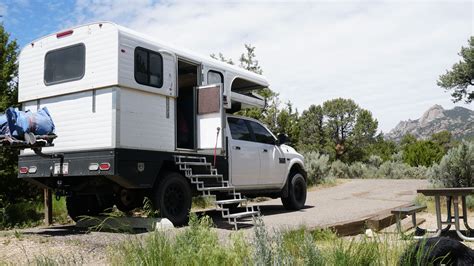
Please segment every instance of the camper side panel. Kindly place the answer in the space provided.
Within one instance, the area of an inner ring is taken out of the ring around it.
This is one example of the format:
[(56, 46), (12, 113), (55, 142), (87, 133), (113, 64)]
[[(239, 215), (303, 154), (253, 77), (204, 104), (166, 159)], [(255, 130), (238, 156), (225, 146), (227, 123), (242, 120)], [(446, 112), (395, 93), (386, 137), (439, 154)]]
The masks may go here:
[(117, 138), (118, 140), (117, 147), (148, 150), (169, 151), (175, 151), (175, 98), (169, 97), (162, 95), (131, 89), (121, 88), (119, 92), (119, 112), (117, 116), (119, 120)]
[[(57, 151), (75, 151), (101, 149), (114, 147), (114, 125), (115, 121), (114, 108), (114, 87), (105, 89), (75, 93), (61, 96), (23, 103), (23, 110), (37, 111), (37, 107), (47, 107), (52, 117), (56, 127), (56, 133), (58, 137), (54, 142), (55, 146), (42, 149), (46, 152)], [(27, 150), (23, 154), (31, 154), (31, 151)]]
[[(113, 24), (105, 23), (103, 24), (95, 24), (74, 28), (71, 35), (58, 38), (55, 34), (46, 37), (36, 41), (22, 49), (19, 60), (19, 102), (24, 102), (49, 97), (116, 85), (118, 82), (118, 30)], [(47, 53), (59, 49), (79, 44), (83, 44), (85, 49), (85, 68), (83, 77), (77, 80), (75, 80), (46, 85), (44, 76), (45, 68), (45, 58)]]

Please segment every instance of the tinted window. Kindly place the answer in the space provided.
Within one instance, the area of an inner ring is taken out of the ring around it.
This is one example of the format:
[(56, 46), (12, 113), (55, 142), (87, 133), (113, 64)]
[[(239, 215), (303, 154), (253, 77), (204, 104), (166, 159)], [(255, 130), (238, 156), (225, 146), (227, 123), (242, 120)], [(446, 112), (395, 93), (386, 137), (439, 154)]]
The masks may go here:
[(237, 140), (251, 141), (251, 135), (247, 125), (244, 120), (236, 118), (228, 118), (228, 122), (232, 137), (232, 139)]
[(221, 73), (214, 71), (209, 71), (208, 74), (208, 79), (207, 84), (219, 84), (223, 83), (223, 77)]
[(142, 48), (138, 47), (135, 50), (135, 79), (137, 83), (144, 85), (156, 87), (161, 88), (163, 84), (163, 62), (161, 54)]
[(250, 125), (255, 136), (257, 142), (262, 143), (271, 144), (275, 144), (275, 139), (271, 133), (264, 127), (258, 123), (252, 121), (248, 121), (248, 122)]
[(46, 85), (50, 85), (60, 83), (81, 79), (84, 75), (85, 71), (85, 48), (84, 44), (79, 44), (63, 48), (62, 48), (48, 52), (45, 57), (44, 76), (44, 81)]

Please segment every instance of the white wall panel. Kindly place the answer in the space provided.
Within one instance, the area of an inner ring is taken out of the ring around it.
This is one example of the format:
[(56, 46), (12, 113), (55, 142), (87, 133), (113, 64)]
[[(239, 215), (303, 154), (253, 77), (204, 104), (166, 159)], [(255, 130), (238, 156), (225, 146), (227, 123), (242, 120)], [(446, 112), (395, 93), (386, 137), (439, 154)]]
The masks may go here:
[[(117, 85), (118, 53), (118, 30), (113, 24), (105, 23), (100, 25), (94, 24), (75, 28), (72, 35), (59, 38), (54, 34), (33, 42), (25, 47), (21, 52), (19, 62), (19, 101), (22, 102), (42, 98), (60, 95), (103, 87)], [(84, 43), (86, 52), (85, 73), (84, 77), (79, 80), (46, 86), (44, 83), (44, 63), (46, 52), (79, 43)]]
[[(95, 112), (93, 112), (93, 91), (82, 92), (40, 100), (40, 107), (47, 107), (51, 115), (56, 127), (56, 133), (58, 137), (54, 142), (55, 146), (48, 148), (44, 148), (44, 152), (59, 151), (68, 151), (110, 148), (114, 147), (113, 138), (114, 134), (113, 129), (114, 118), (113, 99), (113, 88), (96, 90), (95, 103)], [(36, 101), (24, 103), (24, 110), (36, 111)], [(27, 151), (24, 153), (32, 153)]]
[(169, 96), (169, 117), (167, 117), (166, 96), (135, 90), (121, 88), (119, 92), (120, 103), (118, 106), (120, 113), (116, 116), (120, 118), (118, 126), (120, 131), (117, 135), (119, 140), (117, 146), (125, 148), (133, 148), (150, 150), (175, 151), (175, 99)]

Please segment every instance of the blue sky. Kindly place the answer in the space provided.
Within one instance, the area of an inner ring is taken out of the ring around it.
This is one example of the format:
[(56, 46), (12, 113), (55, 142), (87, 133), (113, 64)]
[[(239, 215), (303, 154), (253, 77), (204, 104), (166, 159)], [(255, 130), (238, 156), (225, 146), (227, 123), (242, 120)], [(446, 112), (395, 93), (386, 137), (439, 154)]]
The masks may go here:
[[(437, 77), (459, 60), (458, 52), (461, 46), (466, 46), (468, 37), (473, 35), (474, 21), (474, 5), (472, 1), (418, 1), (408, 0), (386, 1), (242, 1), (206, 1), (94, 0), (41, 1), (35, 0), (0, 0), (0, 13), (5, 27), (22, 46), (39, 37), (76, 25), (93, 21), (108, 20), (205, 55), (220, 52), (236, 61), (243, 50), (243, 43), (251, 43), (257, 47), (256, 53), (264, 72), (274, 90), (280, 93), (281, 102), (291, 101), (301, 111), (313, 104), (320, 104), (327, 100), (339, 97), (352, 98), (362, 107), (370, 110), (379, 122), (379, 128), (386, 132), (395, 126), (400, 120), (415, 119), (421, 116), (423, 112), (436, 103), (450, 109), (454, 106), (448, 94), (436, 85)], [(472, 109), (472, 104), (457, 103), (462, 106)]]

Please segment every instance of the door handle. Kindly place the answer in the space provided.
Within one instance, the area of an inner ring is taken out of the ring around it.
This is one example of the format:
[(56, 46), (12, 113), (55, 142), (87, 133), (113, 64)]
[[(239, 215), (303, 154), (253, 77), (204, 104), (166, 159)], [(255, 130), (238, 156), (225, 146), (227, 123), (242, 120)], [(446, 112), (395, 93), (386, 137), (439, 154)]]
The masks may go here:
[(267, 149), (263, 149), (263, 152), (268, 152), (268, 150)]
[(241, 147), (239, 146), (233, 146), (232, 148), (236, 150), (241, 150)]

